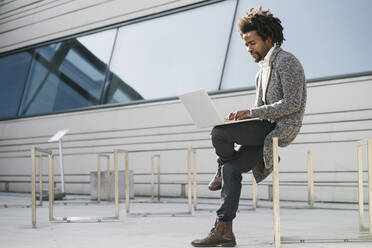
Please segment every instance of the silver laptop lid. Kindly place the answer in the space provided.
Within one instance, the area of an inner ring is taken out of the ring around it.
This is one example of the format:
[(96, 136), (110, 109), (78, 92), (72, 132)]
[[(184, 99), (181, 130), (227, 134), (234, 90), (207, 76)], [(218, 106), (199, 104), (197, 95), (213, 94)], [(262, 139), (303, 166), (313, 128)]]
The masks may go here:
[(201, 128), (206, 127), (211, 127), (225, 123), (223, 119), (218, 113), (213, 102), (211, 100), (207, 93), (204, 89), (200, 89), (195, 91), (190, 92), (179, 95), (180, 99), (189, 113), (192, 119), (197, 126)]

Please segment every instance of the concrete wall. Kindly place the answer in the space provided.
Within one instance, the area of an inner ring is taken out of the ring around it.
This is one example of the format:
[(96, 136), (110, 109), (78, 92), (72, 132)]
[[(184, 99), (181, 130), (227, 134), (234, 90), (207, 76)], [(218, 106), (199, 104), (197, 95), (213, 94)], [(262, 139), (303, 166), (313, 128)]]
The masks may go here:
[(14, 0), (0, 2), (0, 53), (35, 44), (68, 36), (122, 22), (172, 9), (204, 1), (198, 0), (153, 0), (149, 1), (139, 0), (134, 1), (130, 0), (46, 0), (42, 1), (36, 0)]
[[(52, 149), (56, 154), (58, 150), (57, 144), (50, 144), (46, 141), (59, 129), (70, 129), (64, 141), (65, 174), (86, 174), (96, 169), (98, 152), (112, 152), (114, 148), (130, 150), (129, 159), (130, 169), (135, 173), (134, 182), (151, 182), (150, 175), (135, 175), (141, 173), (151, 173), (151, 157), (155, 154), (161, 154), (161, 172), (166, 173), (186, 173), (187, 163), (187, 147), (199, 148), (197, 152), (198, 178), (199, 182), (206, 182), (211, 176), (202, 173), (213, 173), (216, 168), (216, 157), (211, 146), (210, 137), (210, 129), (199, 129), (194, 126), (188, 114), (178, 99), (159, 102), (128, 106), (124, 106), (4, 121), (0, 122), (0, 175), (30, 174), (30, 145), (36, 145), (43, 148)], [(281, 181), (303, 181), (302, 186), (285, 185), (281, 186), (281, 199), (294, 200), (307, 200), (306, 175), (306, 156), (308, 149), (312, 149), (315, 171), (353, 171), (351, 172), (315, 174), (315, 181), (323, 180), (322, 187), (315, 187), (315, 199), (319, 201), (357, 201), (356, 175), (357, 165), (356, 148), (358, 139), (372, 138), (372, 75), (352, 78), (308, 83), (308, 103), (303, 127), (300, 134), (290, 146), (280, 149), (281, 163), (280, 161)], [(221, 114), (234, 110), (249, 107), (254, 101), (254, 90), (215, 95), (213, 99)], [(162, 194), (178, 197), (181, 193), (181, 184), (162, 185)], [(66, 184), (67, 192), (82, 193), (89, 193), (89, 185), (77, 184)], [(162, 175), (162, 182), (186, 182), (186, 175)], [(135, 184), (135, 194), (146, 195), (151, 194), (151, 184)], [(259, 188), (260, 198), (269, 199), (268, 188), (272, 178), (268, 178)], [(205, 185), (198, 185), (198, 196), (217, 197), (219, 193), (208, 192)], [(241, 197), (251, 197), (250, 186), (244, 186)], [(28, 190), (29, 185), (11, 186), (11, 190)], [(66, 176), (66, 180), (87, 180), (84, 176), (74, 176)], [(345, 182), (337, 186), (328, 186), (333, 181)], [(244, 183), (250, 182), (251, 175), (244, 175)], [(120, 157), (120, 169), (124, 168), (124, 158)], [(58, 160), (56, 159), (56, 173), (59, 174)], [(367, 170), (366, 155), (364, 161), (364, 169)], [(0, 184), (0, 191), (5, 186)], [(48, 168), (44, 168), (45, 174)]]

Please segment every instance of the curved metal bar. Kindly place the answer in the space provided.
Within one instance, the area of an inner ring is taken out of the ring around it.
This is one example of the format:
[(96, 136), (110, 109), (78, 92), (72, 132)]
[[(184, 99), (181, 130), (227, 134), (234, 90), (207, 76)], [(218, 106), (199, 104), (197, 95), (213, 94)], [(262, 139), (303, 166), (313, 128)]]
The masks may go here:
[(52, 151), (50, 150), (45, 149), (41, 148), (35, 147), (35, 151), (38, 152), (48, 154), (52, 154)]

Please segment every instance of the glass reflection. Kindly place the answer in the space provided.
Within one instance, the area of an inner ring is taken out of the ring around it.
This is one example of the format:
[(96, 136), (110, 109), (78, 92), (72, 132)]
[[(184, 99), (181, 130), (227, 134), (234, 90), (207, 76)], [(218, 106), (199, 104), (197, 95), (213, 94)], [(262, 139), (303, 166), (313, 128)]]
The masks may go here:
[(35, 55), (31, 66), (20, 114), (25, 115), (55, 112), (69, 109), (86, 107), (99, 104), (108, 64), (114, 40), (116, 30), (110, 30), (97, 34), (91, 35), (77, 39), (73, 39), (39, 48), (35, 50)]
[(32, 58), (32, 51), (28, 52), (24, 52), (11, 55), (0, 58), (0, 119), (15, 117), (17, 113), (26, 79), (29, 66), (30, 62)]
[[(204, 88), (208, 91), (218, 90), (227, 45), (236, 1), (231, 0), (215, 4), (130, 25), (120, 28), (118, 35), (110, 68), (116, 77), (110, 77), (105, 97), (105, 103), (122, 102), (127, 102), (131, 97), (137, 99), (150, 99), (172, 97), (184, 92), (200, 88)], [(124, 82), (129, 85), (122, 86)], [(128, 91), (129, 86), (133, 88)]]

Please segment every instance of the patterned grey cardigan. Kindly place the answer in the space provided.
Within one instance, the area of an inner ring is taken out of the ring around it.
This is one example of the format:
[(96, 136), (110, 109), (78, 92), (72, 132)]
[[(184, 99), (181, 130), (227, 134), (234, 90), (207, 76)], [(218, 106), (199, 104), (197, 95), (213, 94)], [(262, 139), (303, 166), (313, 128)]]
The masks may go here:
[(276, 122), (276, 126), (274, 130), (267, 135), (264, 142), (263, 157), (263, 163), (259, 164), (252, 170), (257, 183), (266, 178), (272, 171), (273, 160), (272, 145), (272, 137), (278, 137), (278, 145), (284, 147), (290, 144), (298, 134), (301, 127), (305, 109), (307, 95), (306, 91), (305, 74), (302, 66), (295, 56), (283, 50), (279, 47), (276, 47), (271, 55), (269, 63), (270, 67), (269, 72), (268, 84), (266, 88), (265, 103), (262, 99), (263, 95), (260, 74), (259, 72), (256, 77), (256, 97), (255, 106), (250, 109), (252, 117), (258, 117), (272, 122)]

